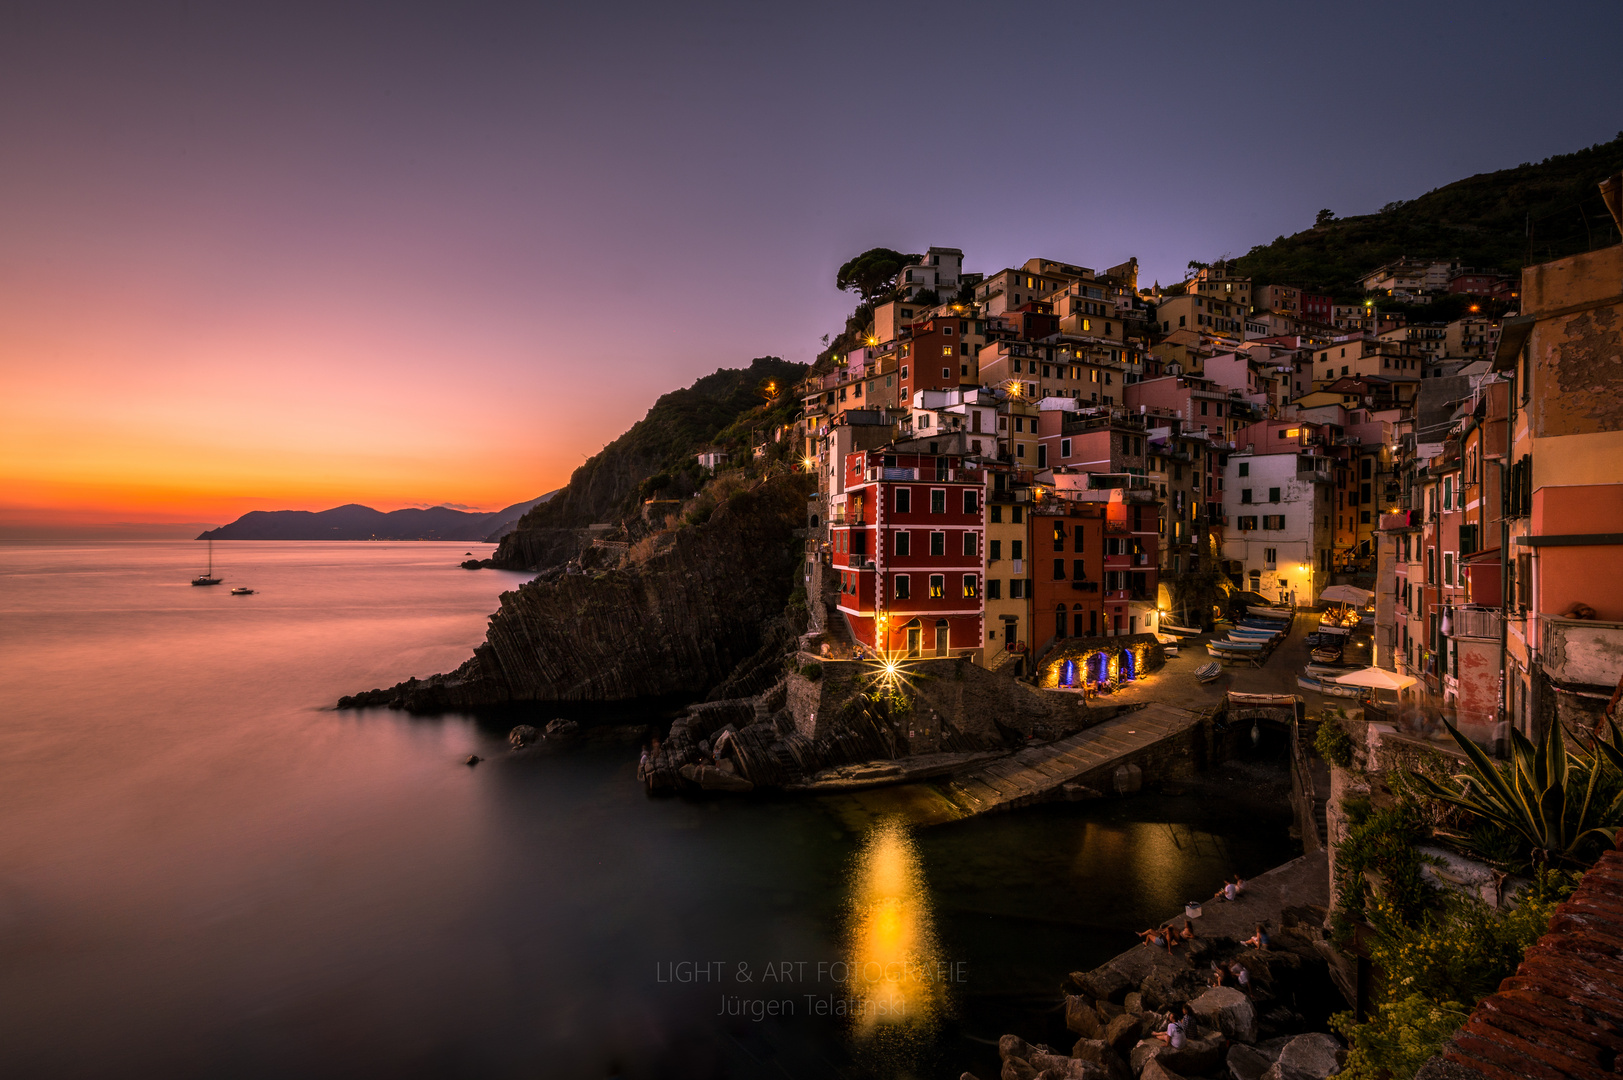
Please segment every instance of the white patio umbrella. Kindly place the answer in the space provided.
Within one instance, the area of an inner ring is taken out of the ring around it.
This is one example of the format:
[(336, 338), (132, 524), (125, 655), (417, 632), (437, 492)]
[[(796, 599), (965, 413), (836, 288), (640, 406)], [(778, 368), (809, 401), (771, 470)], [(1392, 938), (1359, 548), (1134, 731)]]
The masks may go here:
[(1416, 678), (1375, 667), (1367, 667), (1336, 678), (1334, 681), (1341, 685), (1399, 692), (1418, 683)]
[(1373, 596), (1373, 592), (1350, 585), (1331, 585), (1321, 592), (1319, 599), (1324, 601), (1341, 603), (1360, 607), (1368, 603)]

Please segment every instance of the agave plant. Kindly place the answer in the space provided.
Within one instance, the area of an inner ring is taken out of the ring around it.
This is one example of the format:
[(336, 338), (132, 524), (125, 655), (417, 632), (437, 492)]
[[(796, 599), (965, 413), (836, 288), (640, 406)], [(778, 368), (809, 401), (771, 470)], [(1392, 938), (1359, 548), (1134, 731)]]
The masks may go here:
[(1623, 792), (1609, 799), (1595, 797), (1604, 779), (1606, 792), (1617, 788), (1617, 774), (1623, 770), (1623, 741), (1614, 725), (1609, 740), (1597, 739), (1593, 756), (1569, 752), (1560, 726), (1553, 723), (1538, 746), (1513, 730), (1511, 761), (1496, 764), (1480, 748), (1449, 723), (1448, 730), (1466, 757), (1471, 771), (1453, 775), (1454, 787), (1422, 775), (1415, 778), (1431, 796), (1514, 834), (1527, 846), (1532, 863), (1541, 864), (1587, 865), (1587, 853), (1610, 843), (1612, 828), (1618, 824), (1623, 807)]

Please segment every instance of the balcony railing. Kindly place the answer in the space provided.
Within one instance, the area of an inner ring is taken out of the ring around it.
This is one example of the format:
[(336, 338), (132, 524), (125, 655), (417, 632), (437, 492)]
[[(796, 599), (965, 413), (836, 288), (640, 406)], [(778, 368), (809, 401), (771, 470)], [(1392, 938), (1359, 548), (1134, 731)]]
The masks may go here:
[(1457, 608), (1452, 612), (1451, 627), (1451, 636), (1458, 637), (1499, 639), (1502, 619), (1501, 613), (1498, 609), (1478, 608)]

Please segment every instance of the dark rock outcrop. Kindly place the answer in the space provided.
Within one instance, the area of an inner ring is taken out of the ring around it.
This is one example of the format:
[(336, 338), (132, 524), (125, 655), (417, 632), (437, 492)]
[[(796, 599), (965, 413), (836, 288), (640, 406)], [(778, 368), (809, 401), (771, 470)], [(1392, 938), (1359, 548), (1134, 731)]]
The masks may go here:
[(741, 663), (756, 656), (784, 610), (801, 556), (792, 531), (803, 524), (807, 478), (782, 474), (735, 493), (703, 524), (681, 528), (647, 561), (592, 573), (546, 575), (501, 596), (501, 608), (491, 617), (486, 640), (457, 671), (340, 699), (339, 707), (381, 705), (421, 712), (466, 709), (512, 702), (610, 700), (703, 695), (728, 678)]

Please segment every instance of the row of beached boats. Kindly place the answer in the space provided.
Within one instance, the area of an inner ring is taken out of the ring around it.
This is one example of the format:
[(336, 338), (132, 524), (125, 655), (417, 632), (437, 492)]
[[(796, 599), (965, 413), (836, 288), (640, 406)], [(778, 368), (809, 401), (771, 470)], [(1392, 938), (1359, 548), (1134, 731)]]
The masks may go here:
[(1208, 654), (1219, 660), (1259, 659), (1273, 649), (1288, 634), (1294, 613), (1290, 608), (1250, 605), (1245, 616), (1230, 625), (1225, 638), (1211, 640), (1206, 645)]

